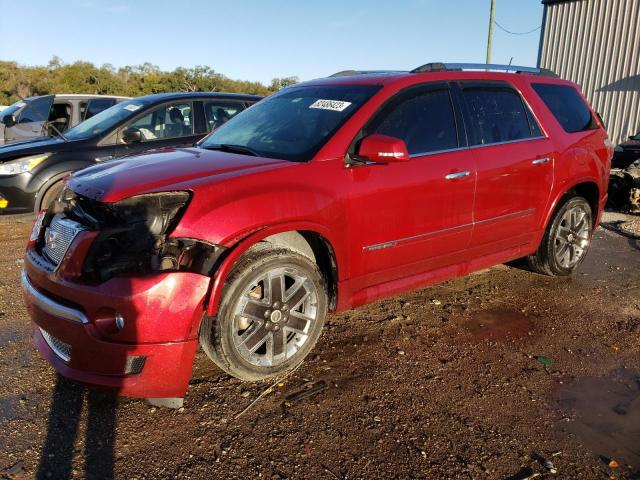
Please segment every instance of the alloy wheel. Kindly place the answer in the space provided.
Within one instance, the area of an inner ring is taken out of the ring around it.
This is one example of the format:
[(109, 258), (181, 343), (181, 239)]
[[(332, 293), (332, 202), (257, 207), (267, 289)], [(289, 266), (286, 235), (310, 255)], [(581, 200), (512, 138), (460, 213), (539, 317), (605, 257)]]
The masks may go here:
[(586, 251), (590, 241), (590, 216), (586, 210), (580, 205), (576, 205), (565, 212), (556, 231), (556, 236), (554, 242), (554, 253), (556, 260), (562, 268), (569, 269), (576, 265), (582, 258)]
[(314, 322), (318, 322), (318, 293), (313, 282), (295, 268), (281, 267), (272, 270), (253, 279), (242, 293), (234, 309), (233, 326), (233, 343), (237, 351), (245, 361), (257, 366), (270, 367), (279, 365), (293, 357), (307, 341)]

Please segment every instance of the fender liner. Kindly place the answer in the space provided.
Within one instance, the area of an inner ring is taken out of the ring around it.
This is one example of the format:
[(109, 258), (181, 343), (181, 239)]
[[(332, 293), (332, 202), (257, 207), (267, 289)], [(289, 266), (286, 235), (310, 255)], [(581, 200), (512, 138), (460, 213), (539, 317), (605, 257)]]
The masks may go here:
[(233, 268), (237, 260), (254, 245), (260, 241), (272, 235), (289, 231), (311, 231), (323, 236), (327, 241), (333, 252), (336, 257), (337, 268), (338, 272), (342, 272), (340, 261), (341, 256), (336, 249), (329, 230), (321, 224), (306, 222), (302, 223), (291, 223), (274, 225), (262, 228), (254, 232), (243, 238), (233, 246), (229, 247), (211, 279), (208, 298), (205, 301), (205, 308), (207, 315), (212, 316), (217, 314), (218, 308), (225, 282)]

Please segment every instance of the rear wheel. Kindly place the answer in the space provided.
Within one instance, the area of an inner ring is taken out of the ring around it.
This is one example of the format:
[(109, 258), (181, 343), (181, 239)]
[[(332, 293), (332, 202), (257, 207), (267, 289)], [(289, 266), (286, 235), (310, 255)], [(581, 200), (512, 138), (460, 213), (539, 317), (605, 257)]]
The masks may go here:
[(249, 253), (239, 261), (227, 281), (217, 317), (204, 317), (200, 331), (200, 343), (207, 354), (218, 366), (230, 374), (244, 380), (258, 380), (275, 376), (290, 370), (302, 362), (313, 347), (321, 333), (327, 310), (327, 296), (324, 278), (315, 263), (308, 258), (290, 250), (261, 249)]
[(592, 211), (588, 202), (582, 197), (575, 196), (566, 198), (556, 212), (546, 231), (537, 253), (527, 258), (529, 266), (538, 273), (555, 276), (567, 276), (575, 272), (584, 259), (590, 245), (593, 227)]

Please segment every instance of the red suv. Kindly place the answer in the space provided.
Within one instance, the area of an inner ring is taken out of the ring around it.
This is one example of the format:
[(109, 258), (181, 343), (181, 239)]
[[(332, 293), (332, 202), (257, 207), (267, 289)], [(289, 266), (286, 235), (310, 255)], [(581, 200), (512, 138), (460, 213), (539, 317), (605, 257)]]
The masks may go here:
[(535, 272), (560, 276), (573, 274), (583, 260), (605, 202), (612, 147), (597, 115), (590, 109), (576, 85), (537, 70), (510, 66), (514, 73), (492, 71), (500, 66), (429, 64), (408, 72), (347, 72), (286, 88), (237, 115), (193, 148), (171, 148), (90, 167), (70, 177), (58, 199), (38, 217), (27, 250), (22, 280), (35, 328), (35, 340), (40, 351), (61, 374), (87, 384), (115, 388), (123, 395), (142, 397), (183, 397), (187, 388), (198, 342), (219, 367), (242, 380), (256, 380), (280, 374), (298, 365), (318, 341), (327, 311), (341, 311), (525, 256)]

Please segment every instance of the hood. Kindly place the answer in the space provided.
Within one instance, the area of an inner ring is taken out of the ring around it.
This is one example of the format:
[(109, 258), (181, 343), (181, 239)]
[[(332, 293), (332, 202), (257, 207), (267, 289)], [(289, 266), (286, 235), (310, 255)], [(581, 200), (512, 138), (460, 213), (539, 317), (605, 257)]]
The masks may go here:
[(65, 142), (61, 139), (52, 137), (37, 137), (39, 138), (9, 143), (4, 145), (0, 145), (0, 162), (2, 162), (25, 156), (61, 150), (61, 146), (66, 145), (72, 141)]
[(203, 182), (216, 181), (233, 174), (253, 172), (292, 164), (288, 161), (249, 156), (219, 151), (210, 151), (198, 148), (183, 148), (181, 149), (166, 149), (111, 161), (84, 169), (71, 176), (67, 182), (68, 187), (78, 194), (103, 202), (113, 202), (139, 194), (171, 190), (187, 190)]

